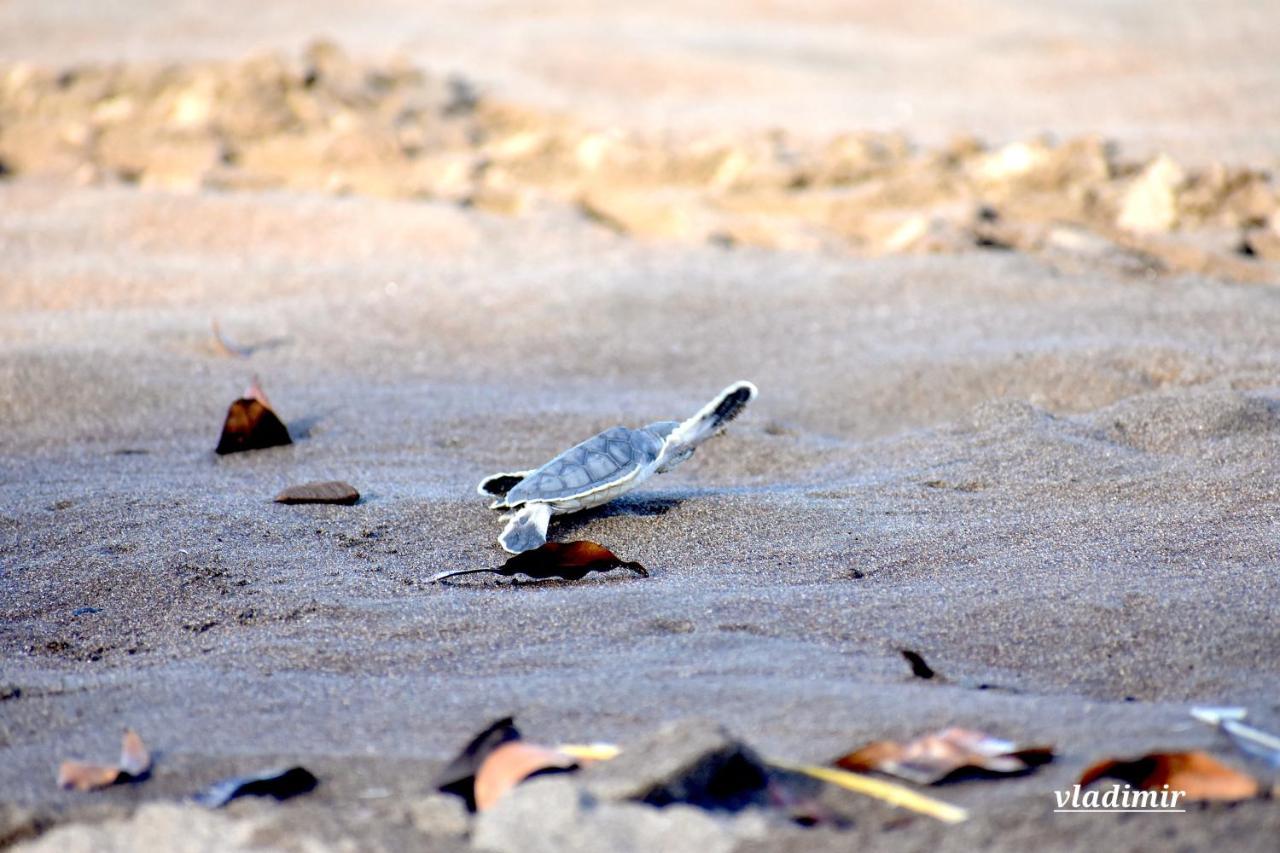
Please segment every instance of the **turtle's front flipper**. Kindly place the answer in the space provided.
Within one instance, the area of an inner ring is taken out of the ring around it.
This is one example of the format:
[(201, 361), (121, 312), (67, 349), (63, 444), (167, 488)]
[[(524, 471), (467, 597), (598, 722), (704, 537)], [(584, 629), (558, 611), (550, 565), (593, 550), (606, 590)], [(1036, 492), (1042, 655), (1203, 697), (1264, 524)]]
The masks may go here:
[(499, 542), (506, 551), (515, 554), (535, 549), (546, 543), (546, 533), (551, 514), (551, 508), (545, 503), (527, 504), (513, 515), (500, 536)]
[(534, 471), (527, 471), (508, 473), (500, 473), (488, 476), (477, 485), (477, 491), (480, 495), (502, 498), (523, 479)]
[(698, 445), (717, 434), (730, 421), (738, 415), (757, 394), (757, 389), (751, 382), (741, 381), (728, 387), (692, 417), (684, 421), (668, 435), (657, 468), (658, 473), (668, 470), (688, 457)]

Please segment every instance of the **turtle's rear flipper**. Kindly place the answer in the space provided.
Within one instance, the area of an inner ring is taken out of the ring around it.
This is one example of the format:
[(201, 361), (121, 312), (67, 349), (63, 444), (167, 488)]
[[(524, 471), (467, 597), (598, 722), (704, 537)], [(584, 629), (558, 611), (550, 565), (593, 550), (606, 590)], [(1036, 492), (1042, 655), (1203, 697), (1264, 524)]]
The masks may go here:
[(522, 471), (524, 472), (502, 473), (491, 475), (480, 482), (476, 489), (480, 495), (502, 498), (533, 471)]
[(499, 542), (506, 551), (516, 554), (535, 549), (546, 543), (546, 533), (551, 514), (550, 506), (542, 503), (527, 504), (513, 515), (500, 536)]

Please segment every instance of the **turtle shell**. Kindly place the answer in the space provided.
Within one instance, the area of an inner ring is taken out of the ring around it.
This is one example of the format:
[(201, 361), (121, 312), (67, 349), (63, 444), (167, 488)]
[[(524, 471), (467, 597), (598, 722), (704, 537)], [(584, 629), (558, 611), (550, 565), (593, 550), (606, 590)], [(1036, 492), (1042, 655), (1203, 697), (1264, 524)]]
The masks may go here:
[(505, 505), (513, 506), (532, 501), (550, 502), (573, 499), (624, 481), (658, 458), (663, 442), (656, 436), (643, 430), (634, 430), (619, 426), (605, 431), (565, 451), (526, 477), (506, 495)]

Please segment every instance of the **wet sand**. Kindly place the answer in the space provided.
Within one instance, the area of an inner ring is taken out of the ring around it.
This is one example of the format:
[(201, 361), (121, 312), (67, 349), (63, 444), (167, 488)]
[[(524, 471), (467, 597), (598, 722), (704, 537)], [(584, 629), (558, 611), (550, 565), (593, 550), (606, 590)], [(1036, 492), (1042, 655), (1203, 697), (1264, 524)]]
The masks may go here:
[[(176, 192), (20, 176), (0, 183), (0, 648), (0, 843), (66, 823), (86, 849), (104, 844), (92, 828), (232, 773), (302, 762), (324, 779), (316, 793), (289, 804), (237, 803), (224, 817), (150, 811), (127, 845), (169, 850), (177, 837), (324, 849), (466, 848), (417, 812), (435, 768), (489, 719), (510, 713), (542, 741), (631, 741), (670, 719), (698, 715), (721, 720), (770, 757), (822, 762), (864, 742), (957, 723), (1060, 749), (1060, 759), (1028, 778), (947, 786), (936, 794), (974, 810), (971, 822), (952, 828), (848, 796), (849, 834), (779, 829), (761, 849), (938, 848), (1206, 847), (1230, 836), (1238, 849), (1270, 849), (1280, 818), (1271, 799), (1148, 817), (1052, 815), (1053, 797), (1094, 760), (1162, 748), (1201, 748), (1249, 770), (1220, 736), (1187, 716), (1191, 704), (1245, 705), (1261, 727), (1280, 729), (1277, 599), (1280, 409), (1280, 297), (1274, 286), (1182, 274), (1119, 274), (1109, 262), (996, 250), (885, 257), (635, 240), (560, 204), (509, 217), (447, 203), (270, 190)], [(472, 489), (484, 474), (528, 466), (605, 427), (686, 416), (735, 379), (754, 380), (761, 396), (726, 433), (681, 467), (605, 508), (552, 523), (553, 538), (592, 538), (649, 567), (650, 579), (610, 576), (571, 584), (425, 583), (438, 570), (499, 563), (498, 521)], [(88, 796), (54, 790), (55, 764), (64, 757), (109, 758), (123, 724), (137, 728), (159, 754), (153, 780)], [(219, 458), (212, 453), (226, 406), (255, 374), (296, 437), (294, 446)], [(365, 497), (356, 507), (285, 507), (270, 500), (284, 485), (332, 477), (352, 482)], [(209, 333), (212, 319), (251, 356), (219, 355)], [(900, 649), (921, 652), (942, 678), (914, 679)], [(74, 846), (51, 832), (47, 850)]]

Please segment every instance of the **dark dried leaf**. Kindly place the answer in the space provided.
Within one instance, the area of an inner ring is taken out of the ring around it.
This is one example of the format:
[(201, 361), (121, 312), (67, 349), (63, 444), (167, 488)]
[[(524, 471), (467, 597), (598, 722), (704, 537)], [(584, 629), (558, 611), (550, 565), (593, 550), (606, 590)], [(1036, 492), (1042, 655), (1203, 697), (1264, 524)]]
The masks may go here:
[(592, 572), (605, 572), (618, 568), (627, 569), (642, 577), (648, 577), (648, 571), (639, 563), (623, 561), (611, 551), (598, 543), (587, 541), (575, 541), (565, 543), (549, 542), (533, 550), (514, 555), (501, 566), (493, 568), (458, 570), (439, 573), (432, 578), (433, 582), (460, 575), (488, 572), (510, 577), (522, 574), (535, 579), (550, 579), (579, 580)]
[(308, 483), (289, 487), (278, 494), (274, 501), (285, 504), (330, 504), (353, 505), (359, 500), (360, 494), (352, 485), (342, 481), (325, 481)]
[(221, 435), (215, 451), (219, 455), (291, 444), (292, 440), (286, 427), (274, 412), (256, 379), (242, 397), (233, 402), (228, 410)]
[(115, 784), (141, 780), (148, 775), (151, 765), (150, 755), (141, 738), (132, 730), (126, 730), (123, 736), (120, 761), (117, 766), (99, 765), (66, 760), (60, 766), (57, 781), (60, 788), (87, 791), (108, 787)]
[(217, 782), (192, 797), (198, 804), (211, 808), (219, 808), (239, 796), (268, 796), (281, 800), (309, 792), (317, 786), (319, 781), (311, 772), (300, 766), (295, 766), (287, 769), (270, 771), (255, 775), (231, 778)]
[(1079, 783), (1082, 787), (1104, 778), (1118, 779), (1139, 790), (1161, 790), (1167, 785), (1170, 790), (1185, 792), (1186, 801), (1212, 800), (1235, 801), (1253, 798), (1259, 795), (1260, 786), (1255, 778), (1230, 768), (1203, 752), (1192, 752), (1153, 753), (1134, 759), (1106, 760), (1089, 767), (1080, 778)]
[(995, 738), (985, 733), (957, 728), (950, 728), (904, 743), (889, 741), (873, 742), (835, 761), (836, 766), (856, 772), (877, 771), (920, 784), (933, 784), (965, 775), (1010, 775), (1021, 774), (1052, 760), (1053, 753), (1050, 747), (1019, 747), (1014, 743)]
[(914, 676), (923, 679), (933, 679), (936, 673), (927, 663), (920, 654), (912, 650), (902, 649), (901, 653), (910, 665)]
[(437, 776), (435, 783), (438, 790), (461, 797), (465, 800), (470, 811), (476, 811), (474, 787), (475, 776), (489, 754), (505, 743), (521, 740), (520, 732), (516, 728), (512, 717), (504, 717), (492, 723), (472, 739), (463, 749)]
[(57, 783), (60, 788), (79, 791), (88, 791), (108, 787), (122, 780), (122, 772), (120, 767), (82, 763), (73, 761), (64, 761), (59, 768)]

